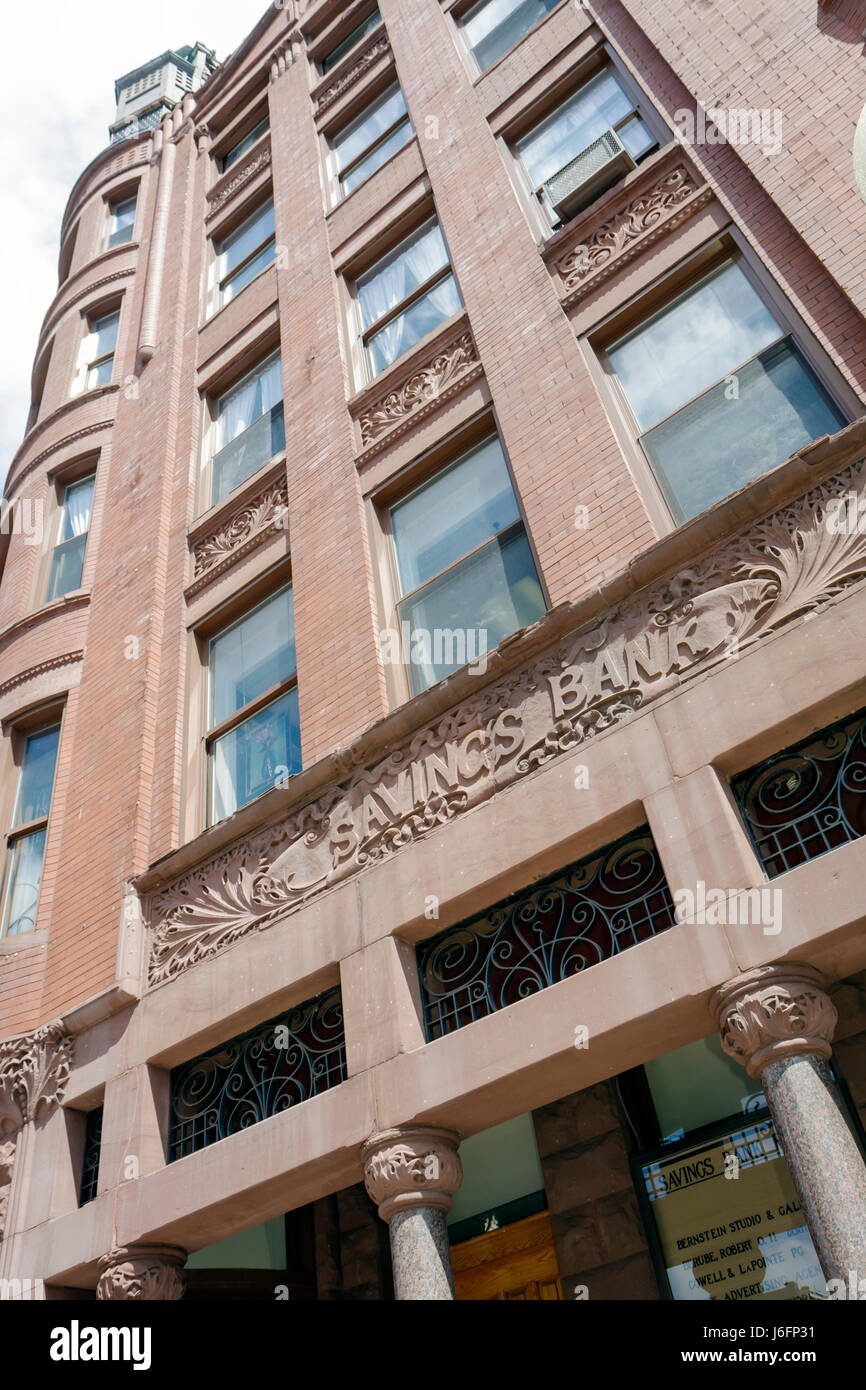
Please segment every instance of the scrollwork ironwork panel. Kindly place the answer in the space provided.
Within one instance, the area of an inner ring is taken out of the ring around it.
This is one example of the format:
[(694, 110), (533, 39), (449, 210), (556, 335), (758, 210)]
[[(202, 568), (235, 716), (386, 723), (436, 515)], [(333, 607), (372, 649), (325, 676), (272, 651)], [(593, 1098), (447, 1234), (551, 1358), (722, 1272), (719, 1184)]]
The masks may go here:
[(95, 1198), (97, 1192), (104, 1108), (101, 1106), (87, 1113), (85, 1127), (85, 1138), (81, 1180), (79, 1191), (79, 1207), (84, 1205)]
[(344, 1081), (346, 1077), (346, 1058), (341, 993), (338, 987), (174, 1069), (171, 1074), (171, 1119), (169, 1141), (169, 1161), (185, 1156), (285, 1110)]
[(825, 729), (738, 776), (731, 782), (735, 796), (768, 877), (773, 877), (866, 834), (866, 711), (862, 710), (855, 715)]
[(452, 927), (418, 946), (417, 955), (428, 1039), (433, 1040), (514, 1003), (660, 933), (675, 924), (675, 910), (654, 842), (646, 826), (633, 834), (468, 921)]

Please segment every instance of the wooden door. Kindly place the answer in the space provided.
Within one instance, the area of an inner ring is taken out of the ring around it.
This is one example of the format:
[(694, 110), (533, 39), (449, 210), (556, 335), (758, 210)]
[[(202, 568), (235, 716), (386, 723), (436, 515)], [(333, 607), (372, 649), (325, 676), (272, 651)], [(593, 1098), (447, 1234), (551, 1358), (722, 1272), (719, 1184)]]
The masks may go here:
[(526, 1219), (482, 1235), (452, 1247), (451, 1254), (457, 1300), (495, 1301), (500, 1300), (561, 1300), (563, 1296), (549, 1214), (542, 1211)]

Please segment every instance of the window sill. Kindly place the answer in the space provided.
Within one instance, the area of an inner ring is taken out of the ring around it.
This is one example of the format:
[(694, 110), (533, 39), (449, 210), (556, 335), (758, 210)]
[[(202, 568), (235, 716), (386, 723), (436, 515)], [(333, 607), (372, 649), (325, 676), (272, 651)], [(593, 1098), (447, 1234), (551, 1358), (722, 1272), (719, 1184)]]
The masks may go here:
[(46, 949), (49, 939), (49, 930), (45, 928), (38, 928), (34, 930), (0, 938), (0, 956), (13, 955), (24, 949)]
[(193, 547), (224, 522), (228, 521), (236, 511), (249, 503), (270, 483), (278, 480), (284, 473), (286, 461), (286, 451), (282, 449), (228, 494), (199, 515), (187, 529), (188, 546)]
[(670, 159), (675, 152), (682, 157), (686, 152), (679, 142), (672, 139), (650, 155), (640, 164), (557, 230), (548, 229), (548, 233), (541, 238), (540, 251), (545, 260), (552, 256), (571, 240), (584, 224), (588, 226), (604, 219), (607, 214), (617, 208), (624, 200), (629, 201), (634, 189), (651, 180)]

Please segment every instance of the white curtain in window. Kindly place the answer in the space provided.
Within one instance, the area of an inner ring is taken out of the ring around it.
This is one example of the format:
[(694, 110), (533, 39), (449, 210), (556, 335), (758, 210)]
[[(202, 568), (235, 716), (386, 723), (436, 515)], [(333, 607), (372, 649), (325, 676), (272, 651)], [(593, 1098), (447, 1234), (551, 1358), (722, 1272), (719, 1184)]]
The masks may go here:
[(222, 400), (219, 410), (219, 432), (218, 449), (229, 443), (282, 400), (282, 381), (281, 362), (278, 355), (256, 375), (250, 378), (239, 388)]
[(64, 523), (62, 539), (69, 540), (85, 534), (89, 531), (92, 511), (93, 480), (89, 479), (84, 483), (67, 488), (65, 498), (65, 506)]
[[(415, 289), (448, 263), (448, 255), (440, 227), (436, 222), (390, 262), (373, 272), (368, 279), (359, 282), (358, 290), (363, 326), (369, 328), (409, 296)], [(393, 360), (402, 334), (402, 326), (398, 318), (381, 334), (382, 350), (386, 360)], [(440, 290), (441, 307), (451, 300), (448, 292)]]

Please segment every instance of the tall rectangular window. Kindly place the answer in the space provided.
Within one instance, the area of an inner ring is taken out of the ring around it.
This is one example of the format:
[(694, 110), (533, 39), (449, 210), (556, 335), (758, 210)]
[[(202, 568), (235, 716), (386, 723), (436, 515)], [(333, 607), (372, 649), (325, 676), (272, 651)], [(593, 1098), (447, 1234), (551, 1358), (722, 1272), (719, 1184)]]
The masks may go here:
[(227, 152), (221, 159), (221, 171), (224, 172), (243, 157), (253, 145), (269, 128), (269, 116), (265, 115), (253, 128), (234, 145)]
[(332, 140), (332, 147), (340, 191), (345, 197), (368, 178), (409, 140), (413, 133), (402, 91), (398, 83), (381, 95), (355, 120)]
[(11, 826), (6, 836), (6, 862), (0, 937), (19, 935), (35, 928), (60, 728), (56, 725), (28, 736), (25, 741)]
[[(597, 74), (543, 121), (517, 142), (516, 151), (526, 171), (535, 195), (553, 218), (558, 216), (546, 184), (610, 130), (615, 133), (633, 163), (637, 163), (657, 146), (657, 140), (613, 70), (608, 68)], [(626, 169), (612, 167), (610, 182), (622, 176)]]
[(483, 73), (512, 47), (558, 4), (561, 0), (482, 0), (462, 16), (460, 23), (479, 68)]
[(118, 310), (91, 322), (89, 336), (86, 342), (86, 366), (85, 389), (89, 390), (109, 383), (112, 377), (120, 314)]
[(219, 304), (227, 304), (261, 271), (274, 261), (276, 253), (274, 211), (273, 199), (269, 199), (237, 228), (220, 242), (217, 248), (218, 264)]
[(766, 304), (739, 261), (729, 260), (613, 345), (606, 353), (632, 415), (635, 432), (677, 521), (687, 520), (776, 466), (812, 440), (840, 429), (847, 419), (810, 367), (793, 337)]
[(443, 235), (437, 221), (433, 220), (412, 235), (357, 280), (357, 296), (366, 360), (372, 376), (377, 375), (428, 333), (463, 306), (451, 267)]
[(377, 6), (373, 11), (342, 40), (320, 60), (320, 67), (323, 75), (337, 65), (366, 35), (381, 22), (381, 17)]
[(215, 504), (285, 447), (281, 358), (276, 354), (218, 399), (215, 427), (216, 443), (211, 470), (211, 505)]
[(111, 206), (108, 244), (109, 248), (132, 241), (133, 236), (137, 201), (136, 195)]
[(65, 487), (61, 511), (58, 540), (53, 551), (46, 597), (47, 603), (80, 587), (82, 577), (87, 539), (91, 522), (95, 474)]
[(500, 443), (495, 435), (472, 450), (390, 509), (390, 518), (396, 556), (400, 598), (397, 607), (412, 694), (419, 693), (515, 631), (536, 621), (547, 609)]
[(217, 822), (301, 769), (301, 759), (293, 618), (293, 592), (288, 585), (211, 640), (209, 656), (209, 708), (207, 741), (209, 765), (211, 823)]

